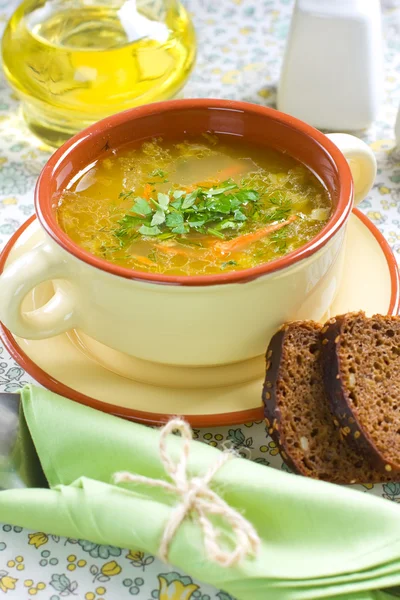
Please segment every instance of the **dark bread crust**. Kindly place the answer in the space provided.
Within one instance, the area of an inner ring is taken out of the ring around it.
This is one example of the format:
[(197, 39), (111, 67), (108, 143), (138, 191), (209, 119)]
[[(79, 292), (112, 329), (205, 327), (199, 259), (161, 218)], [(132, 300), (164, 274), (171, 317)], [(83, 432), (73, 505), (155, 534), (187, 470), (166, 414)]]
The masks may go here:
[(358, 419), (349, 397), (349, 391), (344, 380), (340, 360), (339, 351), (344, 327), (348, 318), (352, 316), (360, 316), (366, 319), (365, 313), (352, 313), (338, 316), (327, 322), (321, 331), (321, 356), (323, 371), (325, 391), (332, 411), (336, 418), (345, 441), (352, 447), (367, 457), (373, 466), (383, 472), (389, 473), (397, 470), (397, 478), (400, 466), (383, 455), (376, 446), (372, 438), (363, 428)]
[(374, 469), (372, 463), (359, 450), (354, 451), (346, 443), (338, 422), (330, 410), (329, 403), (324, 391), (322, 367), (320, 359), (322, 342), (321, 337), (322, 325), (309, 321), (287, 323), (272, 337), (266, 355), (266, 372), (262, 395), (264, 406), (264, 414), (268, 432), (278, 447), (285, 463), (296, 473), (306, 476), (342, 484), (367, 483), (381, 483), (394, 480), (394, 473)]
[(292, 471), (298, 474), (304, 474), (296, 466), (285, 451), (285, 447), (281, 440), (279, 432), (281, 424), (281, 412), (277, 406), (277, 383), (279, 379), (279, 372), (281, 364), (282, 351), (286, 332), (289, 326), (285, 325), (271, 338), (266, 354), (266, 373), (262, 393), (262, 398), (264, 405), (264, 416), (268, 432), (273, 440), (277, 445), (283, 460)]

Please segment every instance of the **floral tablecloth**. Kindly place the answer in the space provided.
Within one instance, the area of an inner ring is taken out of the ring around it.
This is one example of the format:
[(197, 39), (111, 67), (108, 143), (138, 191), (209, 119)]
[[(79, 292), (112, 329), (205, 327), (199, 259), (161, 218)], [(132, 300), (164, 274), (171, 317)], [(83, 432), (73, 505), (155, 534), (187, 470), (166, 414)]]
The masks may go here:
[[(136, 550), (102, 546), (82, 540), (65, 539), (4, 524), (0, 528), (0, 599), (3, 594), (23, 600), (36, 596), (43, 600), (59, 600), (68, 597), (84, 600), (123, 600), (135, 596), (143, 600), (232, 600), (228, 594), (199, 583), (150, 556)], [(223, 97), (270, 105), (274, 105), (282, 55), (294, 0), (186, 0), (198, 33), (199, 51), (197, 65), (185, 90), (185, 96)], [(393, 8), (394, 2), (387, 0), (384, 17), (386, 71), (385, 76), (385, 102), (378, 120), (369, 131), (359, 135), (376, 151), (379, 169), (375, 187), (360, 207), (387, 237), (396, 255), (400, 255), (400, 153), (395, 150), (393, 126), (400, 99), (400, 9)], [(0, 82), (0, 246), (4, 245), (9, 237), (34, 211), (32, 193), (36, 179), (49, 154), (26, 128), (18, 116), (18, 103), (3, 78)], [(263, 464), (284, 468), (275, 445), (267, 435), (262, 422), (232, 427), (196, 431), (196, 437), (205, 443), (217, 446), (228, 443), (244, 456)], [(15, 391), (32, 379), (10, 357), (0, 344), (0, 391)], [(387, 484), (383, 486), (359, 486), (361, 491), (381, 495), (389, 501), (400, 502), (400, 484)], [(3, 26), (17, 3), (0, 0), (0, 22)]]

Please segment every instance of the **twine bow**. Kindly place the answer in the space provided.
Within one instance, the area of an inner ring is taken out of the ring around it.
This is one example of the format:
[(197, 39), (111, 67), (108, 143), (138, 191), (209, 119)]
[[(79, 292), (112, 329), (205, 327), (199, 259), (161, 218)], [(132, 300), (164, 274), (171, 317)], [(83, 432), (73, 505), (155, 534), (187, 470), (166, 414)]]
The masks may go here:
[[(164, 562), (168, 562), (169, 547), (178, 529), (186, 517), (191, 513), (195, 513), (202, 531), (207, 558), (222, 566), (229, 567), (235, 565), (245, 557), (255, 555), (260, 545), (260, 540), (253, 526), (236, 510), (231, 507), (217, 494), (209, 486), (211, 481), (218, 470), (229, 460), (234, 456), (231, 452), (223, 452), (218, 459), (203, 476), (189, 478), (187, 470), (192, 432), (188, 424), (182, 420), (177, 418), (168, 422), (161, 431), (159, 446), (161, 460), (165, 470), (173, 483), (127, 472), (119, 472), (114, 474), (114, 482), (118, 484), (127, 482), (147, 485), (153, 487), (158, 487), (175, 494), (180, 497), (180, 502), (173, 511), (163, 533), (158, 554)], [(210, 515), (216, 515), (222, 518), (232, 531), (235, 541), (235, 548), (231, 551), (225, 550), (219, 542), (220, 532), (210, 519)], [(183, 439), (181, 456), (176, 464), (168, 455), (166, 446), (168, 436), (175, 431), (179, 431)]]

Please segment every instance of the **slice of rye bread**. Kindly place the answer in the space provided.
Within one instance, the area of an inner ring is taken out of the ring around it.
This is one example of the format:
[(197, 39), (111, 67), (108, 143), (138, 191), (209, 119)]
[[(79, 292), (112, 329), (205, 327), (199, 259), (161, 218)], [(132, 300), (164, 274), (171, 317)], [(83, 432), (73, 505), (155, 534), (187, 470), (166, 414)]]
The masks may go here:
[(266, 423), (270, 434), (281, 450), (282, 458), (296, 472), (309, 477), (342, 484), (359, 483), (375, 483), (388, 481), (392, 479), (387, 472), (374, 469), (368, 459), (345, 443), (341, 432), (335, 424), (324, 389), (322, 367), (320, 359), (320, 333), (322, 326), (313, 322), (294, 322), (286, 325), (272, 337), (266, 356), (266, 376), (263, 389)]
[(321, 355), (324, 373), (324, 382), (331, 408), (337, 419), (348, 443), (364, 453), (378, 469), (385, 469), (389, 473), (400, 468), (400, 317), (376, 315), (368, 319), (363, 312), (351, 313), (331, 319), (322, 330), (322, 350)]

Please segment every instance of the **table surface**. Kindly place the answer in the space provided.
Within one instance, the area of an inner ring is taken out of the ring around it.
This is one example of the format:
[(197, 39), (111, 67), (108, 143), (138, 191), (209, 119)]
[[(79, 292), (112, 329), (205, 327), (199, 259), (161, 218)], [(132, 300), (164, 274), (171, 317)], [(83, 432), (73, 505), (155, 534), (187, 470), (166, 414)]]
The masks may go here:
[[(0, 526), (0, 596), (5, 593), (12, 598), (26, 599), (36, 596), (43, 600), (60, 600), (68, 596), (88, 600), (123, 600), (136, 596), (143, 600), (232, 600), (228, 594), (199, 583), (182, 573), (139, 551), (98, 545), (86, 541), (60, 538), (4, 524)], [(195, 97), (224, 97), (274, 106), (281, 60), (294, 0), (186, 0), (197, 30), (199, 48), (197, 65), (185, 89), (185, 95)], [(368, 131), (359, 135), (374, 149), (378, 162), (378, 173), (375, 186), (361, 208), (385, 235), (397, 257), (400, 253), (400, 152), (396, 152), (394, 140), (394, 122), (400, 99), (400, 9), (385, 8), (384, 15), (385, 55), (385, 100), (378, 119)], [(36, 179), (49, 154), (30, 133), (18, 116), (18, 103), (3, 77), (0, 81), (0, 246), (4, 246), (8, 239), (34, 211), (32, 193)], [(200, 430), (197, 438), (216, 447), (227, 442), (244, 456), (266, 465), (284, 468), (275, 445), (267, 435), (263, 423), (248, 423), (241, 426)], [(0, 391), (13, 392), (32, 380), (11, 358), (0, 344)], [(382, 496), (391, 501), (400, 502), (400, 484), (358, 486), (361, 491)], [(17, 2), (0, 0), (0, 23), (3, 27)]]

